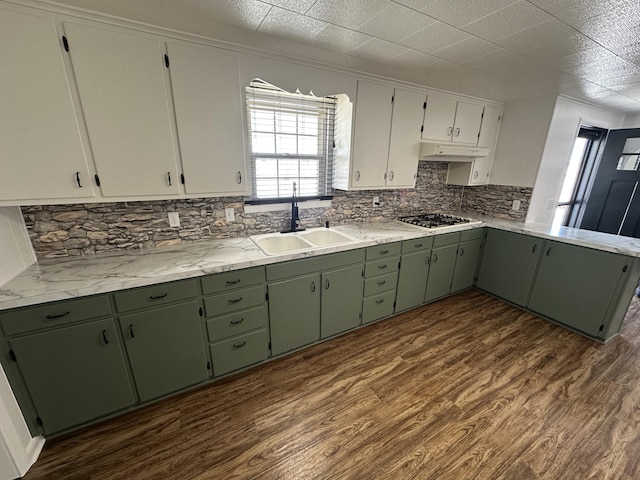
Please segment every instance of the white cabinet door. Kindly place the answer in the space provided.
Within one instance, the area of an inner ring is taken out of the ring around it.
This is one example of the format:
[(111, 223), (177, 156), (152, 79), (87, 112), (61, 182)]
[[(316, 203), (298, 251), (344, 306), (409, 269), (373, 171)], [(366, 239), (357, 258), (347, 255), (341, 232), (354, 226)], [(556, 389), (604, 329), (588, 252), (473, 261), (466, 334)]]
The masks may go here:
[(178, 194), (180, 190), (173, 133), (165, 78), (162, 44), (158, 40), (116, 30), (96, 28), (65, 22), (65, 30), (70, 46), (70, 52), (97, 170), (100, 178), (102, 194), (107, 197), (122, 196), (126, 197)]
[(170, 62), (170, 71), (182, 165), (185, 178), (185, 191), (189, 194), (243, 195), (248, 193), (247, 188), (248, 183), (244, 145), (242, 106), (237, 57), (212, 48), (204, 48), (172, 43), (167, 43)]
[(23, 199), (77, 199), (93, 197), (86, 157), (73, 104), (61, 49), (61, 41), (52, 20), (24, 14), (0, 10), (0, 56), (4, 66), (0, 69), (0, 163), (2, 170), (0, 177), (0, 201), (13, 201)]
[(495, 145), (502, 113), (502, 108), (498, 106), (485, 106), (482, 117), (482, 121), (480, 129), (480, 134), (478, 138), (478, 147), (484, 147), (493, 149)]
[(434, 95), (428, 95), (426, 108), (424, 112), (424, 128), (422, 134), (422, 139), (437, 142), (445, 142), (450, 143), (452, 140), (453, 129), (456, 112), (456, 100)]
[(355, 127), (352, 157), (351, 180), (351, 190), (363, 189), (384, 188), (389, 148), (389, 138), (391, 126), (393, 87), (358, 80), (358, 86), (355, 110)]
[(453, 132), (452, 142), (458, 144), (477, 145), (484, 106), (458, 101)]
[(424, 111), (423, 106), (426, 95), (395, 88), (388, 158), (386, 186), (392, 188), (413, 188), (415, 184), (419, 157), (421, 129)]

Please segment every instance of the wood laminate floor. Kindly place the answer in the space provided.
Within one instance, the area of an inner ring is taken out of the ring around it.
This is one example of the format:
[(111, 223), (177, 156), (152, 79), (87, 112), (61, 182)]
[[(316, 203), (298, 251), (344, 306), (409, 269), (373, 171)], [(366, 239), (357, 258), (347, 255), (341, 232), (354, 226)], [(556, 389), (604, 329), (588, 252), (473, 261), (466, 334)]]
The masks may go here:
[(179, 479), (183, 480), (272, 479), (456, 479), (556, 479), (571, 480), (604, 479), (629, 480), (640, 478), (640, 303), (634, 299), (621, 336), (603, 346), (479, 292), (468, 291), (345, 335), (231, 377), (47, 443), (39, 461), (26, 476), (26, 480), (89, 479)]

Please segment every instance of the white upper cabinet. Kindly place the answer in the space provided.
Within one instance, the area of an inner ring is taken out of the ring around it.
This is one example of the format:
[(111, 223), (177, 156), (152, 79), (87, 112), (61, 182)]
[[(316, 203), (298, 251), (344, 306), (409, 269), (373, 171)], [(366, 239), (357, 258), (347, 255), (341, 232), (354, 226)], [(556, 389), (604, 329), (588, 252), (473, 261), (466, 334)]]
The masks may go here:
[(421, 138), (426, 141), (450, 143), (466, 145), (477, 145), (483, 110), (483, 105), (469, 103), (435, 95), (428, 95), (426, 108), (424, 114), (424, 126)]
[(355, 124), (348, 183), (342, 181), (343, 176), (336, 176), (340, 180), (334, 183), (334, 187), (345, 190), (355, 190), (414, 187), (417, 171), (420, 142), (420, 131), (423, 114), (424, 94), (407, 91), (380, 84), (363, 81), (359, 81), (355, 106)]
[(60, 199), (84, 199), (93, 197), (89, 171), (78, 123), (73, 104), (62, 52), (61, 39), (52, 20), (4, 10), (0, 10), (0, 56), (3, 66), (0, 73), (0, 163), (2, 170), (0, 177), (0, 201), (11, 203), (19, 200)]
[(167, 42), (170, 64), (169, 68), (174, 102), (185, 192), (189, 194), (244, 195), (248, 193), (248, 181), (244, 143), (242, 107), (242, 95), (239, 79), (237, 57), (213, 48), (199, 47)]
[(392, 119), (388, 158), (386, 182), (387, 188), (415, 188), (420, 148), (420, 134), (424, 109), (425, 94), (398, 89), (395, 89), (394, 95)]
[(502, 107), (498, 106), (485, 106), (482, 116), (482, 121), (480, 130), (480, 134), (478, 138), (478, 146), (494, 149), (496, 143), (502, 112)]
[(355, 106), (355, 129), (352, 150), (352, 162), (350, 176), (350, 190), (384, 188), (389, 148), (389, 140), (391, 125), (393, 87), (370, 82), (358, 81), (357, 96)]
[(70, 53), (103, 197), (138, 197), (180, 194), (180, 183), (169, 104), (166, 69), (162, 42), (156, 39), (121, 31), (114, 28), (97, 28), (65, 22), (64, 28), (69, 41)]

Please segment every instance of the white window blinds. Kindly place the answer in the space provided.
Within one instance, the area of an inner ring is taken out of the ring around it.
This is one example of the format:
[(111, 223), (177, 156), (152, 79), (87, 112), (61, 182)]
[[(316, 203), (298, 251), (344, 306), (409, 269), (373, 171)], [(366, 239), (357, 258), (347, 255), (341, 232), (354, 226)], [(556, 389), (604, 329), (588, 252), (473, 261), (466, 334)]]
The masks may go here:
[(246, 89), (247, 116), (248, 120), (252, 191), (253, 195), (246, 200), (266, 200), (291, 197), (293, 182), (297, 183), (297, 196), (304, 198), (321, 198), (331, 195), (333, 162), (335, 105), (337, 100), (333, 97), (317, 97), (312, 94), (291, 93), (258, 79), (254, 79)]

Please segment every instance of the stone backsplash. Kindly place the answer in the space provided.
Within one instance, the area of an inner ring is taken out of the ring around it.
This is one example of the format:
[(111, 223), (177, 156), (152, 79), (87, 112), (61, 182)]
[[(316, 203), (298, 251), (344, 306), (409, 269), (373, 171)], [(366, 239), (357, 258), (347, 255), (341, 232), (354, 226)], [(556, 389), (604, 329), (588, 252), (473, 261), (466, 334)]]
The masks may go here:
[[(213, 238), (227, 238), (279, 231), (287, 227), (290, 211), (275, 211), (259, 213), (246, 213), (242, 197), (219, 198), (32, 206), (22, 207), (23, 216), (38, 258), (85, 255), (129, 249), (151, 248)], [(301, 227), (323, 226), (326, 220), (334, 225), (394, 218), (404, 215), (429, 211), (455, 213), (461, 211), (472, 211), (491, 216), (506, 218), (523, 219), (531, 194), (531, 189), (498, 186), (464, 187), (446, 185), (447, 164), (442, 162), (420, 162), (415, 189), (350, 192), (335, 191), (330, 208), (300, 209)], [(173, 211), (179, 212), (181, 227), (169, 227), (167, 213)], [(521, 199), (523, 208), (518, 212), (509, 212), (512, 199)], [(235, 221), (230, 223), (225, 220), (225, 207), (234, 207)], [(380, 205), (373, 208), (372, 201), (374, 194), (380, 198)]]

